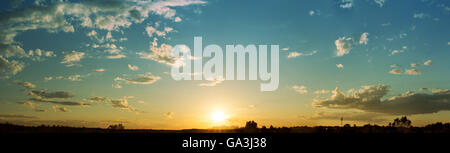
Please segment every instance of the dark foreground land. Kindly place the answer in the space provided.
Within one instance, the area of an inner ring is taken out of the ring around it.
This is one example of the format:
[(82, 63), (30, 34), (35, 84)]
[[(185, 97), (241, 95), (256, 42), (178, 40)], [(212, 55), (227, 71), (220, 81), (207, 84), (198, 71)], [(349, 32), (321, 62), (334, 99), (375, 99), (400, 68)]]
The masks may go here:
[[(242, 128), (224, 130), (214, 129), (161, 130), (142, 129), (102, 128), (83, 128), (59, 126), (24, 126), (2, 123), (0, 127), (0, 137), (3, 141), (1, 147), (12, 147), (18, 150), (32, 150), (39, 149), (58, 152), (67, 150), (79, 152), (104, 152), (108, 151), (121, 152), (312, 152), (335, 151), (355, 152), (368, 151), (373, 152), (400, 151), (405, 152), (411, 150), (426, 149), (428, 153), (438, 149), (446, 149), (450, 138), (450, 124), (435, 123), (422, 127), (399, 127), (368, 125), (356, 127), (347, 125), (342, 127), (336, 126), (301, 127), (261, 128), (249, 126)], [(213, 140), (217, 142), (214, 148), (206, 147), (183, 147), (183, 143), (187, 141), (192, 144), (196, 140)], [(255, 147), (255, 138), (261, 140), (263, 137), (266, 141), (266, 147)], [(250, 138), (252, 146), (244, 143), (249, 140), (244, 138)], [(13, 147), (18, 145), (27, 147)], [(242, 145), (237, 145), (239, 140)]]
[(273, 127), (267, 128), (247, 127), (232, 129), (195, 129), (173, 130), (136, 129), (114, 128), (89, 128), (81, 127), (55, 126), (40, 125), (42, 126), (25, 126), (6, 123), (0, 123), (0, 133), (66, 133), (136, 133), (286, 133), (309, 134), (401, 134), (450, 134), (450, 123), (438, 123), (432, 124), (422, 127), (403, 127), (381, 126), (375, 125), (353, 126), (323, 126), (309, 127), (305, 126), (299, 127), (279, 127), (275, 128)]

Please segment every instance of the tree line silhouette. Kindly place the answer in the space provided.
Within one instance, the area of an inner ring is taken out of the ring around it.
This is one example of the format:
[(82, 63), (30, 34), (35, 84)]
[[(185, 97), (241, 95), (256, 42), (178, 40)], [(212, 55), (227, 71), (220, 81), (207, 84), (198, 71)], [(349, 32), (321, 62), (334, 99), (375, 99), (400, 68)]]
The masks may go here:
[(386, 126), (375, 125), (368, 124), (361, 126), (346, 124), (342, 126), (319, 126), (311, 127), (305, 126), (283, 127), (275, 127), (271, 125), (268, 127), (264, 126), (258, 127), (258, 124), (253, 120), (246, 122), (244, 127), (232, 129), (196, 129), (174, 130), (164, 130), (142, 129), (126, 129), (123, 124), (116, 124), (110, 125), (106, 128), (93, 128), (79, 127), (59, 126), (55, 125), (51, 126), (46, 125), (36, 126), (28, 126), (16, 125), (8, 123), (0, 123), (0, 133), (327, 133), (334, 134), (332, 133), (341, 134), (376, 133), (450, 133), (450, 123), (445, 123), (439, 122), (420, 127), (416, 127), (412, 126), (411, 121), (405, 116), (395, 119)]

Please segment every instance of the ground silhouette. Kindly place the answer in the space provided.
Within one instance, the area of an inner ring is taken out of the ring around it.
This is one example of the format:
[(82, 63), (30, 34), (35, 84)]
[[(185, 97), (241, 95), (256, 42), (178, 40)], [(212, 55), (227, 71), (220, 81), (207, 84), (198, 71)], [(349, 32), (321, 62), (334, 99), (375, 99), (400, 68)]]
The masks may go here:
[(445, 123), (439, 122), (420, 127), (416, 127), (412, 126), (411, 121), (405, 117), (397, 118), (386, 126), (375, 125), (368, 124), (360, 126), (346, 124), (342, 126), (319, 126), (311, 127), (305, 126), (283, 127), (275, 127), (271, 125), (268, 129), (265, 125), (259, 128), (257, 123), (254, 120), (246, 122), (245, 127), (230, 129), (195, 129), (173, 130), (136, 129), (126, 129), (124, 125), (120, 124), (112, 125), (106, 128), (91, 128), (79, 127), (59, 126), (55, 125), (51, 126), (47, 125), (35, 126), (29, 126), (17, 125), (9, 123), (0, 123), (0, 133), (318, 133), (341, 134), (352, 134), (375, 133), (384, 134), (407, 133), (443, 133), (450, 134), (450, 123)]

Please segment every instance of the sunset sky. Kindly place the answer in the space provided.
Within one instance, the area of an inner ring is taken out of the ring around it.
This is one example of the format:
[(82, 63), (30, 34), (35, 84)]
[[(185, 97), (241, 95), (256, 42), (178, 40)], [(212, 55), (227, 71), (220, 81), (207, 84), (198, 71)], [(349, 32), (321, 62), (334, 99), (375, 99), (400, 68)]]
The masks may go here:
[[(127, 0), (117, 1), (95, 0), (78, 1), (40, 0), (9, 0), (0, 2), (0, 121), (28, 125), (51, 124), (93, 127), (106, 127), (111, 124), (122, 123), (128, 128), (178, 129), (244, 126), (245, 121), (254, 120), (260, 125), (291, 126), (340, 125), (340, 118), (344, 117), (344, 123), (362, 125), (368, 123), (386, 125), (396, 117), (407, 115), (416, 127), (439, 121), (450, 122), (450, 11), (450, 1), (440, 0), (282, 0)], [(233, 80), (215, 81), (176, 81), (171, 78), (170, 72), (174, 57), (170, 56), (171, 48), (178, 44), (185, 44), (193, 48), (195, 36), (203, 37), (203, 45), (216, 44), (223, 48), (227, 45), (280, 45), (279, 86), (277, 90), (264, 92), (259, 91), (261, 81), (237, 81)]]

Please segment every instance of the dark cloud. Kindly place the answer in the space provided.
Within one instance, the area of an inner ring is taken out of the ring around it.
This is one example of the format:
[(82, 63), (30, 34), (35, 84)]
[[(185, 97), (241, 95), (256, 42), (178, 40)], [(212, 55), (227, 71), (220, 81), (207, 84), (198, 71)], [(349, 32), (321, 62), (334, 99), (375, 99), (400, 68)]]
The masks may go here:
[(0, 114), (0, 118), (18, 118), (31, 119), (35, 119), (38, 118), (34, 116), (22, 115), (16, 115), (4, 114)]
[(33, 83), (29, 82), (15, 81), (17, 84), (29, 89), (32, 89), (36, 87)]
[(92, 97), (88, 99), (89, 101), (96, 102), (107, 102), (111, 103), (111, 106), (116, 108), (127, 109), (131, 110), (132, 111), (136, 111), (137, 109), (133, 107), (128, 104), (128, 99), (133, 97), (131, 96), (126, 96), (120, 99), (113, 99), (105, 97), (97, 96), (96, 97)]
[(102, 97), (96, 96), (98, 97), (93, 97), (89, 98), (89, 101), (94, 102), (105, 102), (109, 101), (109, 98), (103, 97)]
[(82, 103), (84, 102), (68, 101), (59, 101), (50, 99), (34, 98), (30, 98), (30, 100), (32, 100), (36, 102), (49, 103), (57, 104), (60, 105), (77, 106), (88, 106), (91, 104)]
[(49, 92), (41, 90), (32, 90), (31, 93), (31, 95), (35, 95), (43, 98), (71, 98), (75, 96), (72, 93), (64, 91)]
[(430, 94), (431, 93), (423, 93), (407, 92), (400, 95), (387, 98), (384, 98), (390, 90), (389, 86), (383, 85), (375, 85), (373, 86), (364, 86), (357, 91), (347, 94), (343, 93), (337, 88), (333, 91), (333, 95), (329, 99), (323, 100), (317, 100), (313, 102), (313, 106), (320, 107), (342, 109), (356, 109), (371, 112), (376, 112), (397, 115), (404, 115), (421, 114), (434, 113), (446, 110), (450, 110), (450, 90), (436, 90)]

